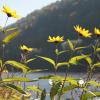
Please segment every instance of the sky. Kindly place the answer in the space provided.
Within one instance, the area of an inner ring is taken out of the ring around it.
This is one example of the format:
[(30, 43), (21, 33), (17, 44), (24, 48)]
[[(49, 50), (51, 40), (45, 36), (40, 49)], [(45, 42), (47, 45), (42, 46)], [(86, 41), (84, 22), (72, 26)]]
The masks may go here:
[[(37, 9), (40, 9), (45, 6), (57, 1), (61, 1), (59, 0), (0, 0), (0, 8), (1, 10), (4, 4), (5, 4), (11, 8), (12, 10), (16, 10), (18, 14), (22, 17), (28, 16), (26, 15)], [(3, 27), (6, 20), (6, 16), (7, 17), (4, 13), (0, 12), (0, 26), (2, 26)], [(9, 18), (8, 22), (7, 20), (7, 25), (11, 25), (9, 24), (16, 22), (16, 19), (12, 18)]]

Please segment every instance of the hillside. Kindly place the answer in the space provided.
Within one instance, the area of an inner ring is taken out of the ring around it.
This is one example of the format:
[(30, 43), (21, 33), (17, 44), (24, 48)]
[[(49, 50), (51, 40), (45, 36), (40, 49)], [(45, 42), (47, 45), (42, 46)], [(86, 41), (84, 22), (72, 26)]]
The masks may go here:
[[(7, 59), (9, 57), (19, 59), (20, 55), (20, 51), (18, 49), (19, 45), (24, 44), (28, 45), (31, 47), (37, 48), (41, 50), (42, 51), (38, 53), (39, 55), (52, 56), (55, 58), (54, 55), (49, 54), (54, 52), (51, 51), (52, 46), (54, 48), (53, 44), (47, 43), (47, 39), (49, 35), (53, 36), (54, 35), (58, 35), (63, 36), (68, 39), (68, 38), (73, 40), (77, 37), (75, 32), (73, 28), (73, 26), (78, 24), (83, 26), (91, 30), (92, 31), (91, 29), (95, 27), (95, 26), (100, 27), (100, 0), (62, 0), (51, 4), (45, 7), (40, 10), (37, 10), (28, 15), (26, 16), (28, 17), (23, 18), (10, 26), (8, 27), (17, 27), (20, 31), (21, 29), (21, 34), (17, 37), (9, 44), (8, 45), (6, 53), (7, 57), (6, 55)], [(43, 65), (44, 67), (48, 66), (44, 63), (40, 63), (40, 65), (37, 60), (33, 66), (35, 66), (35, 68), (38, 66)]]

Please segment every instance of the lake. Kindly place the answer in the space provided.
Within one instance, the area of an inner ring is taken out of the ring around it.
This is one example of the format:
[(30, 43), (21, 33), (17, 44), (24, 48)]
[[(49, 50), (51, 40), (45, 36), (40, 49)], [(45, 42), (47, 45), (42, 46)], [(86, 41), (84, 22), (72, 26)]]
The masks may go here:
[[(41, 81), (33, 82), (26, 83), (26, 86), (39, 85), (41, 89), (44, 89), (45, 88), (47, 93), (49, 93), (51, 85), (50, 87), (50, 85), (48, 80), (39, 80)], [(34, 73), (28, 74), (25, 76), (31, 79), (35, 79), (42, 76), (54, 74), (51, 72), (46, 73), (48, 72), (41, 72), (39, 73)], [(70, 73), (69, 75), (70, 77), (79, 78), (85, 78), (86, 77), (86, 73)], [(71, 100), (69, 99), (71, 95), (71, 92), (68, 92), (66, 96), (65, 94), (64, 96), (65, 97), (60, 100)], [(58, 72), (57, 76), (58, 75), (64, 76), (65, 73), (63, 72)], [(74, 100), (79, 100), (77, 96), (78, 95), (74, 95), (74, 92), (73, 94), (73, 98), (75, 96), (75, 97)], [(15, 73), (15, 76), (19, 77), (17, 76), (22, 76), (22, 74), (20, 73)], [(93, 78), (97, 79), (96, 78), (100, 75), (98, 74), (96, 74), (96, 76), (95, 74)], [(28, 100), (34, 100), (36, 99), (32, 99), (32, 98), (36, 98), (36, 95), (33, 95), (33, 97)], [(50, 100), (49, 95), (46, 97), (46, 100)], [(100, 98), (96, 98), (93, 100), (100, 100)], [(80, 93), (81, 90), (78, 90), (80, 95), (81, 91)], [(68, 99), (63, 99), (66, 98)], [(91, 88), (92, 90), (92, 87)]]

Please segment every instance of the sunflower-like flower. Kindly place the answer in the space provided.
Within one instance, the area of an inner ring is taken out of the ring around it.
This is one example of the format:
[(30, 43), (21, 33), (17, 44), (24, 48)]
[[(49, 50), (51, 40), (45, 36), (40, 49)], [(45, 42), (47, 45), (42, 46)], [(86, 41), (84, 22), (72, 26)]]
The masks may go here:
[(33, 51), (33, 48), (30, 48), (25, 45), (22, 45), (21, 47), (20, 45), (20, 49), (25, 52), (29, 52)]
[(11, 17), (19, 19), (20, 18), (19, 14), (18, 16), (15, 10), (11, 10), (11, 8), (6, 5), (5, 6), (4, 4), (3, 9), (0, 10), (0, 11), (4, 13), (9, 17)]
[(74, 27), (74, 28), (79, 34), (80, 35), (86, 38), (91, 38), (92, 34), (88, 31), (90, 30), (85, 30), (87, 29), (80, 27), (82, 26), (77, 25), (75, 26)]
[(95, 27), (94, 29), (94, 33), (98, 36), (100, 36), (100, 29), (99, 29)]
[(49, 36), (48, 41), (47, 39), (48, 42), (59, 43), (64, 41), (64, 37), (62, 36), (61, 38), (60, 36), (54, 37)]

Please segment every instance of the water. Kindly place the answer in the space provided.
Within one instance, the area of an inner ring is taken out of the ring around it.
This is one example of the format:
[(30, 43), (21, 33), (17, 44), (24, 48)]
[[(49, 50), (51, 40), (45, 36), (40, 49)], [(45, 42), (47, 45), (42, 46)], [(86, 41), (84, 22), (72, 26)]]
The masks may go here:
[[(36, 82), (28, 82), (28, 83), (26, 83), (26, 86), (32, 86), (32, 85), (36, 85), (36, 86), (39, 85), (40, 88), (42, 89), (44, 89), (45, 87), (47, 93), (49, 93), (50, 92), (50, 89), (51, 87), (49, 83), (48, 80), (40, 80)], [(43, 73), (42, 71), (41, 73), (31, 73), (31, 74), (27, 74), (26, 77), (30, 78), (30, 79), (37, 79), (37, 78), (42, 76), (50, 75), (54, 73)], [(74, 78), (81, 78), (84, 79), (86, 77), (86, 74), (85, 73), (72, 73), (69, 75), (70, 77), (74, 77)], [(61, 100), (70, 100), (68, 98), (70, 98), (71, 97), (71, 92), (68, 92), (67, 95), (64, 95), (64, 98), (62, 97), (62, 99)], [(77, 95), (77, 96), (73, 93), (73, 97), (75, 97), (74, 100), (79, 100)], [(22, 76), (22, 74), (21, 73), (16, 73), (15, 76), (19, 77), (18, 76)], [(58, 75), (64, 76), (65, 73), (59, 72)], [(46, 100), (50, 100), (50, 98), (49, 95), (47, 95)], [(33, 95), (32, 98), (36, 98), (36, 95)], [(96, 78), (98, 76), (98, 74), (95, 75), (94, 78)], [(94, 100), (100, 100), (100, 98), (96, 98)], [(82, 93), (80, 92), (81, 90), (78, 90), (79, 91), (79, 93)], [(30, 99), (30, 100), (34, 100), (34, 99)], [(64, 98), (67, 98), (67, 99), (64, 99)], [(92, 88), (91, 89), (92, 89)]]

